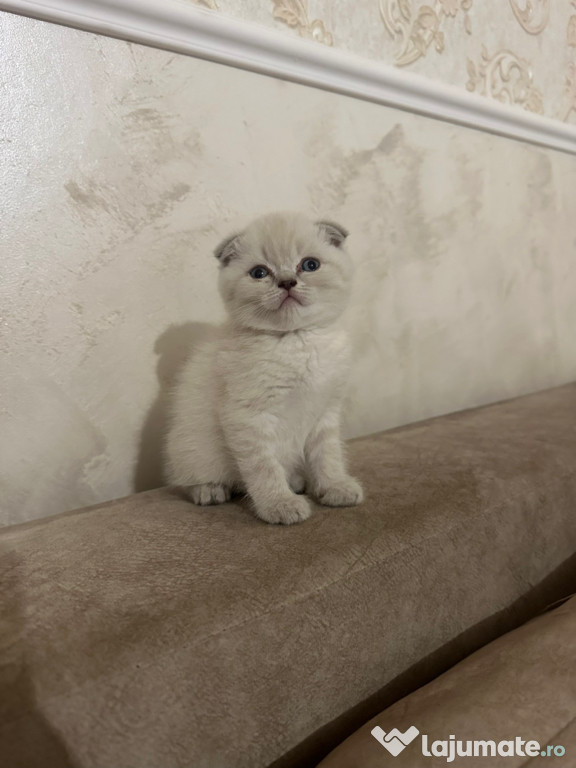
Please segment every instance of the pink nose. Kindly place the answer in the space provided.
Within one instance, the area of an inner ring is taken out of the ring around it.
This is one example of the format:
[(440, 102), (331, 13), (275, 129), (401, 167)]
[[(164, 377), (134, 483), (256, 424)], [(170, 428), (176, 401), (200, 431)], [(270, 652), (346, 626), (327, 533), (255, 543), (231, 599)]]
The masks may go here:
[(279, 287), (286, 289), (288, 291), (297, 284), (297, 281), (293, 279), (289, 280), (285, 280), (278, 283)]

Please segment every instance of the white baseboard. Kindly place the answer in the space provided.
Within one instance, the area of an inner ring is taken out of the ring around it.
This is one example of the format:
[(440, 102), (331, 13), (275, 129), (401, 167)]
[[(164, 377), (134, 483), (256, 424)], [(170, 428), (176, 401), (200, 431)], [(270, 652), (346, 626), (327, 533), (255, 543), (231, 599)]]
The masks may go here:
[(576, 154), (576, 127), (480, 96), (386, 65), (258, 25), (232, 19), (200, 8), (185, 0), (0, 0), (0, 10), (11, 12), (193, 56), (405, 110), (429, 117)]

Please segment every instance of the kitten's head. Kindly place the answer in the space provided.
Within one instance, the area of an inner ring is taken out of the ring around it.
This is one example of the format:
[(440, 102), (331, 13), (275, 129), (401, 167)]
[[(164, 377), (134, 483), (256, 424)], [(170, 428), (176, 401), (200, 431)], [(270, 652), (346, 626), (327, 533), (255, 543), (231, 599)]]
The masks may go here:
[(331, 324), (341, 315), (347, 304), (351, 289), (352, 263), (343, 246), (348, 233), (339, 225), (326, 221), (312, 222), (300, 214), (276, 213), (257, 219), (242, 232), (228, 238), (219, 245), (215, 252), (220, 264), (219, 289), (233, 323), (238, 326), (262, 330), (287, 331), (318, 328)]

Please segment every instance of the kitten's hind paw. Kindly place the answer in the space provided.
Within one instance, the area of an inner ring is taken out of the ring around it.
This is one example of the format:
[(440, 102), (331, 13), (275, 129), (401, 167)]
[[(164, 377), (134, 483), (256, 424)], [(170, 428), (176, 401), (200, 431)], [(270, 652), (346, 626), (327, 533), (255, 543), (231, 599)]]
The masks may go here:
[(279, 501), (271, 503), (266, 509), (256, 508), (256, 516), (265, 522), (272, 524), (278, 524), (289, 525), (304, 521), (311, 515), (311, 509), (308, 501), (300, 496), (295, 495), (288, 499), (280, 499)]
[(362, 488), (358, 482), (352, 477), (346, 477), (341, 480), (334, 483), (327, 488), (319, 490), (317, 494), (317, 498), (319, 503), (326, 506), (339, 507), (343, 507), (354, 506), (362, 502), (364, 496)]
[(217, 483), (207, 483), (189, 486), (185, 490), (186, 497), (195, 504), (201, 506), (213, 505), (225, 503), (231, 498), (231, 489), (227, 486)]

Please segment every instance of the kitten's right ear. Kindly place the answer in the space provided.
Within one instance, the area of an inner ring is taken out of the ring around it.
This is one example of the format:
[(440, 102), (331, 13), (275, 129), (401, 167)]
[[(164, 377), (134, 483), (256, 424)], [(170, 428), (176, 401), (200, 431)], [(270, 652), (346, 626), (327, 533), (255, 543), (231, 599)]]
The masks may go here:
[(222, 266), (228, 265), (230, 261), (240, 255), (239, 247), (240, 243), (240, 234), (237, 233), (227, 238), (220, 243), (214, 251), (214, 255), (219, 261)]
[(335, 247), (340, 247), (349, 235), (348, 231), (342, 226), (330, 221), (317, 221), (316, 224), (324, 238), (329, 242), (329, 244)]

